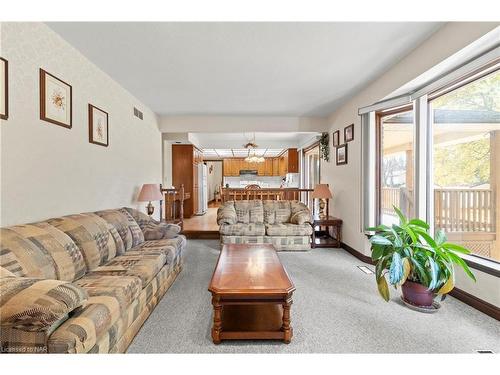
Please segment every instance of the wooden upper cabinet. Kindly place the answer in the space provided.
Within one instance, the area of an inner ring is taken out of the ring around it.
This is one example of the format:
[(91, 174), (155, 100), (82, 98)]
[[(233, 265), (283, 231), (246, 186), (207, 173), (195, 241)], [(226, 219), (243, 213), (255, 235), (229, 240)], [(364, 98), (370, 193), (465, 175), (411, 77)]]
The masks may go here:
[(267, 176), (273, 176), (273, 159), (265, 159), (264, 166), (265, 170), (264, 175)]
[(280, 167), (279, 161), (279, 157), (278, 159), (277, 157), (272, 159), (272, 175), (275, 176), (279, 176), (280, 174), (280, 170), (279, 165)]
[(257, 170), (258, 176), (284, 176), (288, 173), (298, 173), (298, 153), (297, 149), (287, 149), (280, 157), (272, 158), (266, 158), (264, 163), (250, 163), (241, 158), (229, 158), (223, 159), (223, 176), (240, 176), (240, 170)]
[(298, 150), (295, 148), (291, 148), (287, 150), (287, 172), (290, 173), (299, 173), (299, 171)]

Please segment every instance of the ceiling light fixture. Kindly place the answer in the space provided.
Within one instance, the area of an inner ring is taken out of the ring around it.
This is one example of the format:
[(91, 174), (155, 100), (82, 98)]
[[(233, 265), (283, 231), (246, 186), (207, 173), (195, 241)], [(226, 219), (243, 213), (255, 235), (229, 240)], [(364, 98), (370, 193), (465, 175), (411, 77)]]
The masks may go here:
[(253, 141), (249, 142), (248, 143), (244, 145), (244, 148), (248, 149), (248, 156), (244, 159), (246, 162), (253, 163), (261, 163), (265, 162), (265, 158), (262, 156), (257, 156), (255, 153), (255, 149), (259, 147), (258, 146), (255, 142), (255, 132), (253, 136)]

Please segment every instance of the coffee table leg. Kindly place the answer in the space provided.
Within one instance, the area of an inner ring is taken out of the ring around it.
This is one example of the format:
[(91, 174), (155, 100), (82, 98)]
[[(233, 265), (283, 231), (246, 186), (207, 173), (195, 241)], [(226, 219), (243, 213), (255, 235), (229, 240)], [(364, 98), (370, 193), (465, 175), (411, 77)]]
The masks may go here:
[(222, 328), (222, 305), (221, 305), (219, 297), (215, 296), (212, 297), (212, 302), (214, 310), (214, 318), (213, 325), (211, 333), (214, 345), (215, 344), (220, 344), (221, 342), (220, 335)]
[(283, 316), (282, 331), (284, 332), (284, 336), (283, 341), (287, 344), (291, 342), (292, 334), (293, 336), (293, 331), (290, 325), (291, 320), (290, 317), (290, 310), (292, 303), (291, 295), (282, 305), (283, 307)]

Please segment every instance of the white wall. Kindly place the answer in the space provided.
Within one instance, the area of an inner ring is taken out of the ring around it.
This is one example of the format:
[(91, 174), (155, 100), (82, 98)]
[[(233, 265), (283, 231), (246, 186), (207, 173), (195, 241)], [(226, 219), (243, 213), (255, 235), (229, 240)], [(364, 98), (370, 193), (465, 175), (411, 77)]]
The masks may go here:
[[(330, 115), (328, 120), (330, 136), (335, 130), (340, 130), (342, 143), (343, 137), (343, 128), (353, 123), (355, 127), (355, 139), (348, 144), (348, 165), (335, 166), (335, 157), (333, 148), (329, 163), (322, 161), (321, 166), (321, 183), (330, 183), (334, 196), (331, 202), (330, 213), (343, 219), (343, 242), (366, 255), (370, 254), (369, 244), (364, 235), (360, 230), (360, 195), (361, 161), (360, 118), (358, 114), (358, 109), (378, 101), (405, 84), (498, 26), (498, 23), (474, 23), (460, 22), (458, 23), (448, 23), (384, 74)], [(499, 279), (475, 270), (478, 277), (478, 283), (471, 287), (470, 283), (462, 278), (457, 279), (457, 286), (493, 304), (500, 306), (500, 283)]]
[[(135, 201), (142, 183), (160, 183), (162, 175), (162, 161), (161, 138), (155, 114), (43, 23), (1, 23), (0, 55), (9, 61), (9, 83), (10, 115), (8, 120), (1, 123), (1, 226), (41, 220), (66, 214), (125, 206), (144, 207)], [(73, 128), (68, 129), (39, 120), (39, 67), (72, 85), (73, 93)], [(89, 102), (109, 113), (109, 148), (88, 143), (88, 131), (87, 106)], [(144, 121), (133, 117), (133, 106), (143, 111)]]

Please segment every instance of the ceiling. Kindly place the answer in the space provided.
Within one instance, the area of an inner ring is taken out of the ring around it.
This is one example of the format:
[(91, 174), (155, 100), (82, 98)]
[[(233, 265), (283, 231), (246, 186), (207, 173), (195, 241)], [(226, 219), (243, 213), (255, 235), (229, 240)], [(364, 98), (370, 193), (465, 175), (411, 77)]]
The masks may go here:
[(189, 139), (199, 147), (203, 149), (209, 149), (226, 150), (231, 153), (231, 149), (240, 150), (244, 149), (244, 145), (250, 142), (255, 142), (260, 151), (268, 150), (268, 152), (280, 150), (287, 148), (297, 148), (316, 141), (320, 134), (315, 132), (274, 132), (264, 133), (260, 132), (252, 133), (199, 133), (189, 133)]
[(245, 157), (253, 155), (261, 157), (276, 157), (282, 153), (283, 149), (273, 149), (269, 148), (263, 149), (234, 149), (215, 149), (207, 148), (203, 150), (203, 155), (204, 159), (218, 159), (232, 157), (245, 158)]
[(285, 116), (326, 116), (347, 99), (392, 66), (440, 27), (442, 23), (424, 22), (375, 22), (355, 23), (343, 22), (321, 23), (184, 23), (150, 22), (146, 23), (126, 22), (66, 22), (47, 24), (88, 58), (159, 115), (262, 115)]

